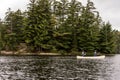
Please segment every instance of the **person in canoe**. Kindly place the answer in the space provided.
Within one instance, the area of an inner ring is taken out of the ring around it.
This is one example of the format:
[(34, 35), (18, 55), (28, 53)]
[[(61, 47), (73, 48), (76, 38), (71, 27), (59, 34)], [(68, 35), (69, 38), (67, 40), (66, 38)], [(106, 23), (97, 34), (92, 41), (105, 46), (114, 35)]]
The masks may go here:
[(86, 54), (84, 50), (82, 52), (82, 56), (85, 56)]
[(95, 49), (94, 54), (94, 56), (97, 56), (97, 51)]

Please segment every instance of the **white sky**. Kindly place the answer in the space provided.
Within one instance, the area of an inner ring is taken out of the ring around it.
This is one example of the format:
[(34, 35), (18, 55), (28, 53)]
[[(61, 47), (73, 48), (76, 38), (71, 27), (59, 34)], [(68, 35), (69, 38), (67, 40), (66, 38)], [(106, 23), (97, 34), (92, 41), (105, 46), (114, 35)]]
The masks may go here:
[[(100, 13), (101, 18), (102, 16), (103, 21), (107, 22), (108, 20), (112, 25), (114, 30), (115, 29), (116, 29), (120, 31), (120, 26), (119, 28), (120, 24), (120, 0), (90, 0), (94, 2), (95, 6), (97, 9), (97, 11), (101, 12)], [(0, 18), (2, 18), (3, 19), (5, 15), (5, 13), (9, 7), (10, 8), (13, 10), (22, 9), (20, 10), (25, 10), (27, 6), (27, 5), (29, 2), (29, 0), (0, 0)], [(79, 0), (81, 1), (85, 4), (87, 1), (88, 0)]]
[(29, 2), (29, 0), (0, 0), (0, 18), (2, 18), (2, 20), (5, 16), (5, 12), (7, 12), (8, 8), (11, 8), (13, 10), (21, 9), (22, 11), (26, 9), (27, 5)]

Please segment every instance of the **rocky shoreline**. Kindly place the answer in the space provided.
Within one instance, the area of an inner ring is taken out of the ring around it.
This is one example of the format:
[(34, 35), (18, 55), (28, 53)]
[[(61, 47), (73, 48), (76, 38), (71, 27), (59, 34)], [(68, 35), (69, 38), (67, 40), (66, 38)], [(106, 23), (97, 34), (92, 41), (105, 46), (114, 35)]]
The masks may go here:
[(61, 55), (57, 53), (46, 53), (42, 52), (34, 53), (28, 52), (16, 51), (2, 51), (1, 50), (0, 55), (54, 55), (52, 56), (57, 55)]
[[(36, 56), (63, 56), (63, 55), (59, 53), (55, 53), (47, 52), (36, 52), (34, 53), (25, 51), (25, 50), (22, 49), (18, 51), (7, 51), (3, 50), (5, 51), (0, 51), (0, 55), (10, 56), (8, 55), (13, 56), (15, 55), (16, 56), (31, 56), (35, 55)], [(108, 54), (100, 53), (107, 56), (114, 56), (116, 54)], [(67, 54), (69, 55), (65, 54), (67, 55), (64, 54), (64, 56), (73, 56), (77, 55), (78, 54), (71, 55), (73, 54)], [(80, 51), (80, 53), (81, 53), (81, 52)]]

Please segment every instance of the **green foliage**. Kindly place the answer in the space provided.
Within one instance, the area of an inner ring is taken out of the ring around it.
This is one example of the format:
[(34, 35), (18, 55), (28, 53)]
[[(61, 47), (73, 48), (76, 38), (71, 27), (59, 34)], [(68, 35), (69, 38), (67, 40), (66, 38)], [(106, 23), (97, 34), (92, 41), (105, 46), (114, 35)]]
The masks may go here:
[(115, 53), (120, 54), (120, 32), (116, 30), (114, 30), (113, 32), (114, 38), (114, 42), (115, 44), (114, 47), (115, 45), (114, 50)]
[[(92, 2), (88, 1), (87, 6), (82, 8), (82, 12), (79, 20), (79, 25), (80, 27), (78, 31), (79, 31), (78, 34), (79, 34), (78, 39), (79, 43), (78, 41), (79, 45), (78, 43), (79, 47), (79, 50), (84, 50), (82, 49), (89, 51), (93, 51), (97, 49), (98, 49), (98, 43), (97, 43), (99, 39), (98, 35), (99, 37), (99, 27), (100, 25), (99, 16), (98, 12), (96, 11), (95, 12), (94, 4)], [(97, 12), (97, 14), (95, 13), (96, 12)]]
[(4, 46), (4, 36), (5, 26), (1, 20), (0, 21), (0, 50), (2, 50)]
[(114, 39), (113, 31), (112, 31), (110, 23), (105, 23), (107, 24), (103, 24), (103, 26), (100, 32), (100, 42), (99, 40), (100, 44), (99, 42), (100, 46), (100, 51), (104, 53), (109, 53), (107, 54), (112, 53), (113, 53), (114, 49), (114, 41), (113, 37)]
[(110, 23), (104, 23), (99, 15), (99, 12), (97, 12), (95, 6), (94, 8), (94, 3), (89, 0), (88, 1), (86, 6), (83, 6), (81, 2), (77, 0), (70, 0), (72, 1), (66, 0), (59, 0), (61, 1), (55, 0), (30, 0), (30, 2), (28, 8), (25, 12), (21, 12), (21, 10), (13, 11), (12, 12), (10, 8), (6, 14), (6, 15), (4, 23), (0, 23), (0, 49), (11, 50), (17, 50), (20, 43), (24, 43), (26, 44), (29, 51), (54, 52), (59, 52), (60, 54), (67, 55), (65, 54), (70, 53), (73, 55), (78, 54), (84, 49), (87, 53), (88, 51), (91, 56), (95, 49), (96, 50), (102, 53), (107, 53), (105, 54), (119, 52), (120, 44), (119, 45), (120, 40), (120, 36), (119, 31), (112, 31)]
[(12, 11), (10, 10), (12, 9), (8, 9), (8, 12), (6, 12), (5, 23), (6, 31), (5, 29), (5, 34), (2, 35), (6, 35), (4, 37), (4, 41), (5, 47), (3, 47), (7, 50), (16, 50), (18, 46), (22, 41), (23, 43), (23, 35), (22, 28), (24, 27), (23, 23), (24, 23), (23, 17), (24, 18), (22, 13), (21, 10), (17, 10), (16, 12)]
[(50, 50), (52, 46), (51, 47), (51, 43), (50, 45), (49, 42), (52, 36), (53, 30), (52, 32), (54, 25), (53, 27), (52, 21), (54, 21), (50, 18), (52, 18), (50, 10), (50, 5), (51, 5), (49, 1), (47, 0), (35, 0), (37, 1), (31, 0), (30, 4), (29, 5), (27, 14), (28, 16), (27, 21), (28, 21), (26, 26), (24, 30), (25, 40), (25, 41), (32, 51), (37, 51)]

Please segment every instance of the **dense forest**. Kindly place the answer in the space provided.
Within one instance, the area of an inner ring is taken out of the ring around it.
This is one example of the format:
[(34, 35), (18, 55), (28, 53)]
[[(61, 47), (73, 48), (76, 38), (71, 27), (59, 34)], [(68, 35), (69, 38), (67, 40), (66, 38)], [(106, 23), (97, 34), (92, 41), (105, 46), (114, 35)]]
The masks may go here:
[(94, 5), (94, 3), (89, 0), (88, 0), (86, 5), (83, 5), (80, 1), (76, 0), (59, 0), (61, 1), (55, 0), (31, 0), (28, 4), (27, 8), (24, 12), (19, 9), (17, 11), (13, 11), (9, 8), (4, 19), (0, 21), (0, 50), (12, 51), (16, 51), (27, 46), (26, 51), (33, 52), (52, 52), (64, 54), (75, 54), (81, 52), (83, 49), (87, 52), (94, 52), (94, 50), (97, 50), (98, 52), (107, 54), (120, 53), (119, 48), (120, 50), (120, 32), (112, 29), (112, 25), (108, 22), (104, 22), (100, 16)]

